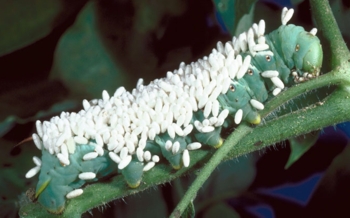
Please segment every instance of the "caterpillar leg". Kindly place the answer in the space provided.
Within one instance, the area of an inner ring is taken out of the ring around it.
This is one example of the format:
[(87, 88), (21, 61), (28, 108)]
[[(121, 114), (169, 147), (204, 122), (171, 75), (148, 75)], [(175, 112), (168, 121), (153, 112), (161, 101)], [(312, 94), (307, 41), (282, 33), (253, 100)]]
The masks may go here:
[(155, 142), (151, 141), (147, 141), (144, 149), (141, 147), (137, 148), (136, 152), (133, 156), (132, 154), (132, 159), (128, 165), (123, 169), (122, 168), (122, 173), (127, 183), (130, 188), (137, 188), (140, 184), (142, 180), (142, 178), (143, 172), (151, 170), (155, 165), (156, 163), (160, 161), (159, 155), (161, 154), (161, 150), (157, 144)]
[(129, 187), (133, 188), (137, 188), (139, 186), (141, 182), (144, 169), (144, 164), (138, 160), (137, 156), (135, 155), (134, 154), (131, 161), (122, 171), (122, 173)]
[[(223, 143), (223, 139), (221, 137), (221, 131), (222, 127), (217, 127), (212, 130), (214, 131), (208, 132), (201, 132), (195, 133), (195, 136), (196, 140), (202, 144), (208, 145), (213, 147), (215, 148), (219, 148), (221, 147)], [(200, 128), (200, 126), (198, 126), (202, 124), (197, 124), (198, 128)]]
[(168, 134), (164, 134), (156, 138), (156, 142), (160, 145), (161, 151), (164, 157), (167, 159), (174, 169), (178, 170), (179, 169), (183, 166), (182, 155), (182, 154), (186, 148), (187, 144), (188, 144), (185, 138), (176, 135), (174, 139), (172, 139)]

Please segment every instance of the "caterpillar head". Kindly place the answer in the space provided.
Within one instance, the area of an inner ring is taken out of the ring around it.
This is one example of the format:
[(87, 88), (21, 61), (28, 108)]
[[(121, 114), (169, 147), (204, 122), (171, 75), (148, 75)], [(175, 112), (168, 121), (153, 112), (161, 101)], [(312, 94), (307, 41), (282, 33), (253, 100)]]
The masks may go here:
[[(287, 25), (282, 25), (275, 31), (266, 36), (267, 42), (274, 54), (276, 61), (276, 70), (281, 73), (281, 78), (285, 83), (289, 84), (288, 77), (290, 74), (290, 69), (294, 69), (295, 72), (292, 71), (294, 79), (294, 82), (301, 82), (318, 76), (321, 68), (323, 56), (322, 48), (319, 39), (315, 36), (316, 32), (316, 28), (309, 32), (308, 32), (302, 27), (291, 24)], [(282, 73), (281, 70), (285, 70), (280, 68), (285, 64), (288, 74)], [(261, 70), (265, 70), (263, 67)]]
[(309, 32), (305, 31), (299, 33), (296, 43), (295, 50), (293, 57), (297, 69), (299, 69), (303, 72), (305, 72), (309, 74), (313, 77), (315, 77), (319, 75), (320, 69), (322, 65), (323, 55), (323, 53), (320, 41), (316, 36)]

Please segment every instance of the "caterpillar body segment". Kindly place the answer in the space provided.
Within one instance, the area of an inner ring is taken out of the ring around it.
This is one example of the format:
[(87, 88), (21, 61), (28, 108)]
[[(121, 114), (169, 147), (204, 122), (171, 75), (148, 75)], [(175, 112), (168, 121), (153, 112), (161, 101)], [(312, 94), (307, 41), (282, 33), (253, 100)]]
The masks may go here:
[(102, 99), (83, 100), (83, 109), (77, 113), (64, 113), (47, 121), (36, 123), (38, 134), (34, 134), (33, 138), (37, 148), (42, 150), (41, 166), (39, 159), (35, 159), (36, 166), (27, 173), (28, 178), (35, 175), (40, 169), (39, 181), (36, 191), (36, 196), (41, 204), (51, 212), (60, 214), (64, 209), (65, 201), (83, 194), (82, 186), (114, 173), (121, 174), (130, 188), (137, 188), (142, 182), (143, 173), (152, 173), (152, 168), (160, 162), (167, 162), (175, 169), (190, 166), (191, 153), (205, 146), (219, 148), (223, 145), (222, 129), (232, 128), (242, 122), (258, 125), (261, 121), (259, 111), (264, 109), (264, 103), (279, 94), (286, 87), (319, 76), (322, 60), (322, 50), (319, 39), (314, 35), (315, 31), (307, 32), (302, 28), (287, 23), (293, 12), (285, 9), (282, 14), (282, 26), (268, 35), (264, 35), (265, 24), (263, 20), (225, 45), (220, 42), (210, 55), (188, 65), (181, 63), (179, 68), (173, 72), (168, 72), (165, 78), (157, 79), (145, 86), (141, 78), (131, 93), (120, 87), (111, 97), (105, 90), (102, 95)]
[[(46, 163), (41, 165), (41, 172), (39, 176), (39, 181), (36, 190), (36, 196), (41, 204), (51, 212), (56, 213), (60, 213), (64, 208), (67, 194), (75, 189), (79, 188), (88, 182), (93, 182), (100, 178), (107, 176), (116, 171), (117, 167), (107, 156), (107, 151), (103, 155), (91, 160), (84, 161), (83, 156), (88, 153), (94, 151), (95, 146), (89, 145), (77, 145), (74, 153), (69, 155), (70, 164), (66, 166), (62, 165), (58, 158), (52, 155), (44, 149), (42, 151), (42, 163)], [(94, 179), (84, 180), (80, 179), (78, 175), (84, 172), (92, 172), (96, 174), (96, 178)]]
[(138, 160), (137, 156), (133, 154), (131, 162), (122, 170), (122, 173), (128, 185), (132, 188), (136, 188), (140, 185), (142, 176), (143, 174), (144, 164)]

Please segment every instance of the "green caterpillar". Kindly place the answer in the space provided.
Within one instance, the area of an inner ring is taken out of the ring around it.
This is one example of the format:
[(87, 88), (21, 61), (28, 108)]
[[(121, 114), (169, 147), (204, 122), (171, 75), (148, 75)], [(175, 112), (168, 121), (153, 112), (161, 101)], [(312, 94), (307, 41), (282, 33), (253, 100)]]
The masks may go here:
[(81, 187), (85, 184), (114, 173), (122, 174), (130, 187), (135, 188), (140, 185), (143, 173), (152, 169), (157, 163), (166, 159), (174, 169), (190, 166), (190, 153), (204, 145), (219, 148), (223, 143), (221, 136), (222, 129), (237, 125), (243, 121), (259, 125), (261, 119), (258, 111), (264, 109), (264, 103), (278, 94), (286, 87), (319, 76), (323, 55), (319, 39), (315, 36), (316, 30), (307, 33), (302, 27), (287, 24), (294, 11), (285, 9), (282, 12), (282, 26), (268, 35), (264, 35), (265, 27), (264, 21), (254, 25), (246, 32), (223, 45), (220, 41), (209, 56), (188, 65), (181, 63), (179, 69), (168, 73), (166, 77), (152, 81), (149, 85), (144, 86), (141, 78), (130, 94), (122, 87), (117, 90), (112, 97), (104, 90), (102, 94), (102, 99), (82, 102), (84, 109), (76, 113), (61, 113), (60, 117), (54, 117), (49, 121), (37, 121), (36, 125), (38, 134), (33, 134), (33, 139), (37, 147), (42, 150), (42, 158), (33, 157), (36, 166), (25, 175), (29, 178), (40, 172), (36, 193), (39, 202), (52, 213), (61, 213), (64, 209), (66, 200), (83, 194)]

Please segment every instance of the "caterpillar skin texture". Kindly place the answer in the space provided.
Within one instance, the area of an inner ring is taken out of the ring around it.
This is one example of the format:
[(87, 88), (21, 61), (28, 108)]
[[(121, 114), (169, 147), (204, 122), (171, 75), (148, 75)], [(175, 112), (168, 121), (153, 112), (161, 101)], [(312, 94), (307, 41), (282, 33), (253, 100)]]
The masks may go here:
[[(51, 212), (58, 213), (62, 212), (64, 208), (65, 196), (63, 193), (68, 193), (74, 189), (81, 187), (87, 182), (93, 182), (98, 180), (96, 179), (86, 180), (82, 180), (77, 177), (77, 175), (83, 172), (92, 172), (96, 173), (98, 178), (108, 175), (117, 170), (117, 167), (114, 163), (108, 156), (108, 152), (104, 152), (104, 155), (98, 158), (93, 159), (89, 161), (81, 161), (84, 155), (94, 151), (94, 146), (88, 145), (77, 145), (74, 153), (70, 155), (70, 164), (66, 166), (63, 166), (58, 159), (53, 157), (49, 152), (43, 149), (42, 156), (42, 163), (46, 163), (41, 165), (41, 172), (39, 176), (39, 181), (37, 185), (40, 188), (36, 190), (36, 197), (38, 197), (38, 201), (46, 208), (48, 208)], [(52, 196), (56, 196), (53, 199)]]
[(301, 27), (290, 24), (286, 25), (293, 11), (284, 9), (282, 13), (282, 26), (268, 35), (264, 35), (265, 23), (262, 21), (224, 45), (220, 42), (210, 55), (188, 65), (181, 63), (179, 69), (168, 73), (166, 77), (152, 81), (149, 85), (143, 85), (142, 78), (130, 94), (122, 86), (111, 96), (104, 90), (101, 99), (83, 100), (84, 109), (76, 113), (63, 112), (49, 121), (36, 121), (37, 133), (32, 136), (37, 147), (42, 150), (42, 163), (36, 156), (34, 161), (37, 166), (28, 171), (25, 177), (30, 178), (40, 171), (39, 180), (36, 190), (36, 196), (39, 202), (52, 213), (61, 213), (64, 209), (66, 200), (83, 194), (82, 186), (113, 173), (122, 174), (127, 184), (132, 188), (139, 187), (143, 173), (147, 173), (159, 162), (168, 161), (174, 169), (190, 166), (190, 154), (205, 145), (210, 147), (219, 148), (223, 143), (221, 136), (222, 129), (233, 127), (241, 122), (260, 124), (260, 116), (258, 111), (264, 108), (264, 103), (280, 93), (285, 87), (317, 77), (320, 71), (323, 55), (320, 41), (315, 35), (316, 29), (308, 32)]

